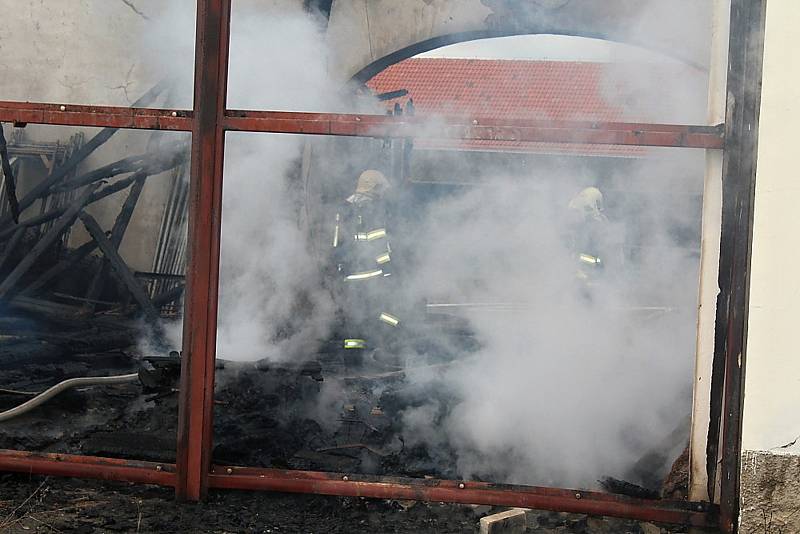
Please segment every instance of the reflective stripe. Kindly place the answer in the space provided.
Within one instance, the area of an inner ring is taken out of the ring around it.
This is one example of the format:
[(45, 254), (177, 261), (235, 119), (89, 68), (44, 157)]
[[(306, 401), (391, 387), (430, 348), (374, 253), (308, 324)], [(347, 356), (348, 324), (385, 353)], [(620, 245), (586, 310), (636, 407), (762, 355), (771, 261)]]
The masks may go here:
[(362, 280), (380, 276), (384, 272), (380, 269), (369, 271), (364, 272), (356, 273), (349, 275), (344, 279), (347, 281)]
[(390, 252), (386, 252), (376, 257), (376, 262), (380, 265), (390, 262)]
[(371, 241), (382, 238), (386, 237), (387, 233), (384, 228), (380, 228), (364, 233), (358, 233), (354, 236), (357, 241)]
[(336, 222), (333, 241), (333, 246), (334, 248), (338, 247), (339, 240), (340, 224), (339, 226), (340, 218), (340, 214), (336, 213)]
[(366, 349), (366, 341), (362, 339), (344, 339), (344, 349)]
[(383, 322), (392, 326), (397, 326), (400, 322), (398, 318), (385, 312), (380, 314), (379, 319)]
[(588, 264), (595, 265), (601, 264), (601, 262), (600, 258), (586, 254), (581, 253), (579, 256), (580, 261)]
[(379, 228), (381, 229), (376, 229), (371, 231), (367, 233), (367, 240), (370, 241), (381, 238), (386, 237), (387, 233), (385, 229), (383, 228)]

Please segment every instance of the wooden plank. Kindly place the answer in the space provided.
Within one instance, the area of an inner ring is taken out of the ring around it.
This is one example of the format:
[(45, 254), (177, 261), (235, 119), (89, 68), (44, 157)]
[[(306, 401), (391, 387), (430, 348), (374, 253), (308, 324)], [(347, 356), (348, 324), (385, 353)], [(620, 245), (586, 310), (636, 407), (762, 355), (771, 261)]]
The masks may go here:
[(64, 231), (72, 225), (78, 214), (88, 202), (92, 194), (100, 184), (93, 184), (85, 189), (61, 217), (56, 220), (50, 230), (44, 234), (33, 248), (0, 285), (0, 299), (6, 298), (22, 278), (47, 249), (59, 238)]
[(154, 322), (158, 320), (159, 316), (143, 288), (135, 277), (114, 246), (95, 219), (90, 215), (86, 213), (81, 213), (79, 217), (89, 233), (98, 245), (116, 273), (127, 288), (149, 321)]
[[(110, 241), (114, 249), (118, 251), (139, 199), (144, 186), (147, 175), (141, 174), (134, 183), (116, 219), (111, 231)], [(87, 303), (85, 307), (86, 311), (93, 312), (95, 308), (95, 303), (105, 286), (105, 282), (109, 274), (110, 262), (106, 257), (103, 261), (91, 282), (86, 294)]]

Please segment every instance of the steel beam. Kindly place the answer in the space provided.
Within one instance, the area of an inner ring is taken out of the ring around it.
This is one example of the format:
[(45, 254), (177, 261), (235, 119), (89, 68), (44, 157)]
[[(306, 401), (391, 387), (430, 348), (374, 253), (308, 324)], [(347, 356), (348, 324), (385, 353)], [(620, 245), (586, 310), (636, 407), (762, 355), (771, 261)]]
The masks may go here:
[(633, 123), (570, 121), (551, 121), (477, 118), (401, 116), (230, 110), (225, 113), (224, 123), (226, 130), (322, 135), (410, 138), (454, 139), (504, 141), (647, 146), (716, 149), (724, 148), (724, 135), (722, 126), (703, 126)]
[(198, 0), (197, 5), (194, 111), (189, 204), (187, 281), (183, 325), (183, 350), (179, 399), (177, 450), (178, 479), (176, 489), (178, 499), (201, 500), (206, 494), (212, 444), (214, 379), (218, 298), (223, 162), (225, 134), (222, 124), (226, 99), (231, 0)]
[(398, 477), (377, 477), (336, 473), (235, 467), (231, 466), (214, 466), (208, 481), (212, 488), (257, 490), (362, 497), (506, 506), (620, 517), (640, 520), (680, 524), (699, 527), (712, 527), (716, 525), (717, 509), (713, 504), (676, 501), (646, 500), (589, 491), (541, 487), (504, 485), (481, 482), (402, 478)]
[(0, 101), (0, 122), (10, 122), (18, 125), (33, 124), (42, 124), (72, 126), (161, 130), (192, 131), (192, 112), (183, 110), (80, 105), (45, 103), (35, 103), (8, 101)]
[(168, 486), (175, 486), (175, 466), (171, 464), (160, 464), (149, 462), (75, 455), (18, 451), (0, 449), (0, 471), (59, 476), (121, 481)]
[[(718, 126), (572, 121), (553, 121), (450, 117), (422, 117), (349, 114), (227, 110), (222, 123), (226, 130), (239, 131), (349, 136), (454, 139), (588, 144), (720, 149), (724, 146), (723, 128)], [(0, 122), (51, 124), (77, 126), (161, 130), (192, 131), (193, 111), (26, 103), (0, 101)]]

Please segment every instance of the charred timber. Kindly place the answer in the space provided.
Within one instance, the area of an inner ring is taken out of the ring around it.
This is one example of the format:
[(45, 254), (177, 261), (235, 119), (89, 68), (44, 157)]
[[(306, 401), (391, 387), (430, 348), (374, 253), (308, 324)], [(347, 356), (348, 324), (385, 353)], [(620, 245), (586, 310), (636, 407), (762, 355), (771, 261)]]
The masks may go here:
[[(140, 171), (128, 177), (117, 181), (104, 187), (97, 192), (93, 193), (87, 205), (94, 203), (107, 197), (117, 192), (122, 191), (141, 178), (146, 178), (150, 175), (143, 171)], [(43, 214), (30, 218), (20, 222), (20, 226), (30, 227), (45, 223), (60, 217), (68, 208), (65, 207), (52, 210)], [(16, 230), (17, 226), (12, 226), (0, 231), (0, 241), (12, 236)]]
[(92, 194), (97, 188), (99, 184), (95, 184), (87, 187), (78, 198), (42, 237), (31, 250), (5, 279), (0, 285), (0, 299), (6, 298), (16, 287), (18, 283), (39, 258), (61, 235), (64, 231), (72, 225), (79, 213), (88, 202)]
[(2, 123), (0, 123), (0, 162), (4, 178), (5, 190), (9, 207), (10, 214), (14, 222), (17, 223), (19, 219), (19, 205), (16, 194), (16, 186), (8, 154), (7, 145), (3, 129)]
[(125, 285), (141, 309), (148, 321), (155, 323), (159, 317), (158, 313), (142, 287), (95, 219), (90, 215), (84, 212), (80, 214), (80, 218), (89, 233), (100, 248), (104, 255), (109, 261), (116, 274)]
[[(145, 176), (141, 176), (133, 185), (116, 219), (111, 231), (110, 242), (117, 252), (128, 227), (134, 210), (140, 197), (145, 181)], [(86, 295), (87, 302), (85, 307), (87, 311), (93, 312), (95, 307), (93, 302), (99, 297), (105, 285), (109, 272), (110, 264), (107, 258), (101, 264), (99, 268), (91, 282)]]
[[(49, 177), (37, 185), (19, 201), (19, 209), (20, 213), (30, 206), (39, 198), (46, 195), (53, 186), (68, 176), (82, 162), (98, 148), (111, 138), (119, 130), (115, 128), (104, 128), (72, 155), (70, 159), (53, 171)], [(152, 88), (140, 98), (132, 104), (132, 107), (145, 107), (152, 103), (164, 89), (166, 83), (162, 82)], [(0, 226), (4, 225), (11, 221), (11, 216), (0, 217)]]

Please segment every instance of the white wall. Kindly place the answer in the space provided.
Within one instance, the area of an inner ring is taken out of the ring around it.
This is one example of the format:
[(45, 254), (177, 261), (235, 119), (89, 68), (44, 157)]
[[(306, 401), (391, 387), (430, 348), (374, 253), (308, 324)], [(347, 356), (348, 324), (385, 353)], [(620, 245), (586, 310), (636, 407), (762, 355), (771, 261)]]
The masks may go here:
[(788, 443), (800, 435), (800, 284), (798, 268), (800, 264), (800, 169), (798, 165), (798, 135), (796, 125), (800, 119), (800, 62), (797, 57), (797, 45), (800, 40), (800, 2), (793, 0), (769, 0), (767, 15), (763, 87), (759, 139), (749, 316), (743, 437), (743, 450), (767, 450)]
[(799, 326), (800, 277), (796, 272), (800, 260), (800, 211), (796, 205), (800, 190), (800, 175), (797, 164), (797, 133), (793, 125), (800, 119), (800, 63), (796, 57), (799, 38), (800, 3), (795, 0), (768, 0), (767, 7), (763, 84), (760, 124), (751, 274), (742, 454), (740, 533), (759, 532), (800, 532), (800, 444), (789, 445), (800, 436), (800, 351)]

